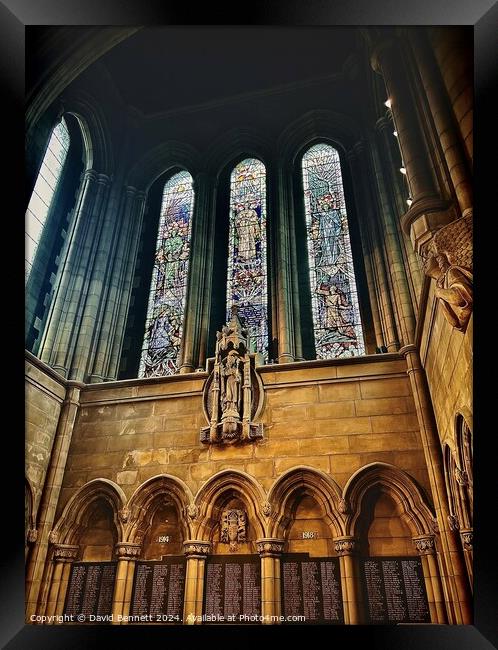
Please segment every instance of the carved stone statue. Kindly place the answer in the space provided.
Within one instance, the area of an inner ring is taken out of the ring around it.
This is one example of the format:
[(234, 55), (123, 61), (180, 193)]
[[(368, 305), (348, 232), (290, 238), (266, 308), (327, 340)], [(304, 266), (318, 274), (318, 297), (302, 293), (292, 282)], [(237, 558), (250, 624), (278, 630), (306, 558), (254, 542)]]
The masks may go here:
[(451, 223), (437, 231), (423, 253), (425, 273), (436, 280), (436, 286), (435, 293), (441, 304), (445, 317), (452, 326), (461, 331), (465, 331), (473, 309), (472, 235), (472, 227), (471, 214)]
[(232, 443), (262, 438), (262, 425), (251, 422), (255, 377), (253, 368), (254, 362), (254, 355), (249, 354), (249, 335), (239, 319), (237, 306), (232, 306), (230, 322), (223, 326), (221, 332), (217, 332), (217, 338), (213, 371), (205, 386), (204, 401), (205, 409), (209, 419), (209, 426), (201, 428), (201, 443)]
[(229, 544), (230, 551), (236, 551), (238, 547), (238, 543), (246, 542), (246, 514), (243, 510), (233, 509), (229, 509), (222, 512), (221, 534), (220, 538), (221, 542)]

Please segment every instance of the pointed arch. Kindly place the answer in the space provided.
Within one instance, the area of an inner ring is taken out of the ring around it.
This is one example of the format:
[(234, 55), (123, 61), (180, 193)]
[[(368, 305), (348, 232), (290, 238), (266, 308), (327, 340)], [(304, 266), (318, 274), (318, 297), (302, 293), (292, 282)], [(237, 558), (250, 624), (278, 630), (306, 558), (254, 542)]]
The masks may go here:
[(272, 514), (269, 532), (270, 537), (284, 538), (291, 522), (291, 510), (297, 495), (307, 495), (313, 497), (320, 506), (323, 512), (325, 521), (334, 537), (343, 535), (344, 525), (339, 513), (340, 489), (336, 482), (328, 475), (321, 471), (307, 466), (299, 466), (289, 470), (279, 477), (269, 491), (268, 500), (272, 507)]
[(352, 475), (345, 486), (343, 492), (343, 496), (348, 514), (346, 520), (346, 529), (345, 534), (355, 536), (361, 516), (364, 500), (368, 493), (376, 489), (390, 496), (400, 508), (402, 520), (407, 524), (413, 536), (426, 534), (432, 536), (435, 513), (422, 488), (407, 473), (393, 465), (385, 463), (372, 463), (361, 468)]
[(200, 489), (194, 499), (199, 511), (198, 524), (195, 534), (197, 539), (211, 540), (215, 526), (219, 524), (217, 508), (217, 502), (226, 494), (236, 495), (243, 501), (247, 508), (249, 520), (255, 531), (257, 537), (265, 537), (265, 525), (261, 510), (262, 506), (266, 499), (265, 492), (259, 483), (252, 477), (243, 471), (226, 469), (221, 471), (213, 476)]
[(165, 498), (170, 499), (176, 507), (179, 520), (183, 526), (183, 539), (189, 538), (190, 534), (189, 526), (185, 516), (188, 506), (193, 500), (193, 496), (188, 486), (180, 479), (168, 474), (160, 474), (149, 479), (139, 486), (130, 498), (127, 507), (129, 520), (124, 535), (125, 542), (139, 543), (143, 540), (157, 508)]
[(62, 513), (53, 529), (58, 543), (63, 544), (78, 544), (78, 540), (85, 527), (88, 518), (92, 512), (92, 508), (98, 500), (104, 500), (112, 512), (117, 542), (123, 541), (123, 528), (118, 514), (126, 502), (126, 497), (122, 489), (113, 481), (106, 479), (94, 479), (85, 484), (73, 495), (64, 508)]

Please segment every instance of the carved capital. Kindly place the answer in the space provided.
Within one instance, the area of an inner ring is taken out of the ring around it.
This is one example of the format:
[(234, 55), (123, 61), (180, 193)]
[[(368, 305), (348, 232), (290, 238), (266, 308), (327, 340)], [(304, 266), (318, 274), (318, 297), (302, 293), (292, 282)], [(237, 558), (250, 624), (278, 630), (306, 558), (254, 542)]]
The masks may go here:
[(413, 542), (416, 548), (417, 552), (421, 555), (431, 555), (435, 553), (435, 539), (433, 535), (424, 535), (413, 538)]
[(55, 544), (54, 549), (53, 560), (60, 562), (72, 562), (77, 559), (79, 551), (79, 546), (70, 545), (64, 544)]
[(198, 540), (187, 540), (183, 543), (184, 553), (187, 557), (195, 557), (204, 558), (210, 553), (211, 547), (211, 543), (206, 541)]
[(460, 534), (462, 541), (463, 546), (465, 550), (472, 550), (473, 548), (473, 529), (466, 529), (464, 530), (460, 530)]
[(351, 536), (342, 536), (344, 537), (334, 538), (334, 545), (336, 553), (340, 556), (353, 555), (356, 550), (356, 539)]
[(262, 557), (281, 555), (283, 551), (285, 544), (285, 540), (276, 538), (263, 538), (256, 541), (257, 551)]
[(139, 558), (141, 551), (141, 544), (133, 543), (118, 543), (115, 548), (115, 552), (118, 559), (135, 560)]

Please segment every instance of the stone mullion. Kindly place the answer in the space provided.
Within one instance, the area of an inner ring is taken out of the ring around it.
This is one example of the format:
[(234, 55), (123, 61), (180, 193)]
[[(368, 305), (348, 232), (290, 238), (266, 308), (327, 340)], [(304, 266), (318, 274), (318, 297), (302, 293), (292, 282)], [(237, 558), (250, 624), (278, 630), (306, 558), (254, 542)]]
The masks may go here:
[(435, 539), (433, 535), (421, 535), (413, 538), (413, 542), (421, 558), (424, 578), (428, 597), (428, 601), (432, 623), (444, 624), (448, 622), (445, 609), (444, 596), (437, 559), (435, 543)]
[(436, 132), (441, 145), (462, 216), (472, 212), (473, 202), (472, 180), (468, 172), (467, 160), (454, 124), (454, 118), (451, 112), (447, 94), (435, 60), (428, 53), (421, 40), (421, 35), (412, 30), (408, 30), (409, 35), (415, 54), (423, 86), (426, 93)]
[(376, 347), (380, 350), (385, 346), (380, 309), (378, 302), (378, 294), (376, 286), (376, 281), (372, 261), (371, 241), (368, 233), (366, 223), (369, 217), (365, 208), (365, 202), (361, 183), (355, 181), (359, 177), (358, 163), (353, 149), (347, 155), (351, 171), (351, 175), (354, 180), (353, 189), (357, 205), (358, 221), (366, 275), (370, 306), (373, 321)]
[(377, 44), (372, 55), (372, 64), (375, 70), (383, 75), (388, 92), (401, 150), (409, 188), (413, 203), (403, 218), (403, 227), (410, 235), (415, 250), (420, 253), (421, 247), (431, 239), (434, 230), (450, 222), (454, 216), (448, 211), (449, 203), (440, 196), (436, 184), (427, 149), (423, 130), (420, 123), (415, 101), (412, 94), (400, 42), (394, 37), (386, 37)]
[(424, 370), (421, 364), (418, 351), (413, 344), (400, 349), (407, 362), (407, 369), (415, 404), (420, 433), (440, 535), (441, 547), (441, 559), (444, 570), (441, 572), (443, 583), (448, 591), (447, 598), (447, 606), (449, 622), (455, 624), (469, 624), (473, 621), (470, 605), (470, 596), (465, 566), (462, 559), (460, 542), (449, 524), (449, 508), (447, 497), (440, 441), (435, 422), (430, 395)]
[[(412, 301), (406, 274), (392, 208), (387, 195), (380, 159), (375, 143), (371, 143), (371, 153), (379, 200), (380, 214), (383, 226), (386, 253), (391, 277), (393, 282), (394, 298), (398, 308), (399, 320), (399, 330), (402, 340), (406, 344), (413, 342), (415, 329), (415, 319)], [(365, 152), (361, 146), (358, 155), (363, 172), (360, 177), (366, 182), (368, 170)]]
[(277, 254), (275, 262), (276, 272), (277, 301), (275, 306), (278, 326), (277, 332), (273, 332), (273, 337), (278, 339), (278, 363), (294, 362), (293, 330), (294, 326), (294, 316), (292, 302), (292, 284), (290, 230), (286, 199), (284, 171), (279, 169), (270, 177), (275, 179), (276, 186), (270, 196), (274, 195), (270, 211), (275, 221), (276, 248)]
[(52, 529), (66, 465), (67, 457), (72, 436), (73, 429), (79, 405), (80, 390), (82, 385), (75, 382), (69, 382), (65, 399), (62, 406), (57, 428), (49, 465), (38, 511), (38, 538), (33, 549), (27, 569), (26, 578), (26, 601), (27, 615), (36, 614), (48, 550), (49, 534)]
[(116, 303), (118, 307), (114, 313), (111, 328), (112, 337), (109, 356), (109, 361), (106, 365), (107, 379), (117, 379), (119, 372), (119, 366), (127, 317), (128, 313), (140, 237), (145, 205), (145, 193), (140, 191), (131, 199), (132, 205), (130, 221), (133, 226), (130, 238), (130, 245), (124, 263), (124, 270)]
[(293, 331), (294, 355), (296, 360), (304, 360), (303, 356), (301, 326), (301, 311), (299, 291), (298, 263), (296, 233), (296, 220), (294, 208), (293, 193), (292, 172), (288, 169), (285, 173), (287, 200), (287, 206), (289, 218), (289, 228), (291, 255), (292, 293), (292, 302), (294, 314), (293, 323), (294, 324)]
[(199, 367), (201, 324), (205, 329), (207, 325), (203, 318), (204, 302), (208, 300), (204, 288), (204, 280), (209, 271), (206, 267), (209, 225), (212, 187), (210, 183), (210, 177), (205, 173), (199, 173), (194, 180), (194, 205), (192, 219), (192, 233), (186, 296), (182, 337), (179, 359), (179, 373), (193, 372)]
[(187, 558), (184, 605), (183, 622), (187, 624), (199, 624), (201, 621), (204, 590), (204, 578), (206, 558), (212, 548), (210, 542), (199, 540), (186, 540), (183, 545), (185, 554)]
[[(397, 234), (406, 261), (404, 265), (407, 270), (407, 278), (410, 282), (410, 292), (414, 309), (418, 309), (419, 301), (422, 289), (422, 281), (423, 275), (420, 263), (408, 236), (401, 227), (399, 217), (405, 213), (407, 208), (407, 197), (402, 194), (401, 189), (402, 177), (398, 167), (398, 162), (395, 158), (394, 147), (398, 147), (397, 140), (393, 134), (394, 128), (393, 123), (385, 118), (380, 118), (375, 125), (380, 138), (380, 145), (383, 153), (379, 166), (384, 169), (384, 177), (387, 187), (391, 190), (390, 195), (393, 218), (393, 226)], [(382, 158), (385, 158), (385, 165), (382, 165)]]
[(70, 379), (82, 381), (86, 381), (93, 362), (90, 352), (100, 329), (103, 309), (105, 309), (109, 265), (112, 264), (112, 242), (116, 225), (115, 214), (110, 210), (106, 210), (109, 188), (109, 177), (99, 174), (98, 181), (98, 189), (94, 217), (96, 221), (95, 235), (89, 247), (90, 251), (89, 262), (82, 292), (85, 298), (83, 302), (74, 355), (71, 362)]
[(273, 538), (264, 538), (256, 541), (257, 549), (261, 559), (261, 612), (263, 619), (263, 624), (271, 624), (277, 621), (277, 619), (271, 617), (281, 617), (281, 583), (280, 568), (281, 556), (286, 540)]
[[(67, 241), (60, 266), (58, 282), (47, 319), (47, 324), (40, 345), (40, 359), (49, 365), (55, 366), (58, 351), (61, 350), (66, 353), (67, 346), (62, 347), (61, 337), (68, 314), (68, 306), (73, 292), (80, 260), (82, 242), (86, 239), (90, 226), (90, 220), (88, 216), (91, 211), (95, 200), (97, 173), (93, 170), (87, 170), (83, 175), (83, 179), (77, 203), (74, 209), (71, 227), (66, 239)], [(66, 377), (67, 371), (64, 361), (62, 366), (55, 368)]]
[(336, 552), (339, 556), (342, 589), (345, 619), (345, 623), (353, 625), (362, 623), (361, 617), (362, 603), (358, 558), (356, 554), (357, 542), (353, 536), (334, 537), (334, 544)]
[(113, 261), (113, 265), (109, 280), (108, 294), (105, 306), (105, 311), (94, 356), (94, 363), (89, 383), (101, 382), (109, 377), (108, 369), (113, 338), (114, 327), (116, 323), (116, 314), (119, 310), (119, 299), (124, 281), (124, 275), (130, 249), (133, 244), (133, 230), (135, 226), (132, 219), (133, 205), (137, 191), (134, 187), (127, 186), (125, 190), (125, 196), (118, 221), (122, 224), (119, 234)]

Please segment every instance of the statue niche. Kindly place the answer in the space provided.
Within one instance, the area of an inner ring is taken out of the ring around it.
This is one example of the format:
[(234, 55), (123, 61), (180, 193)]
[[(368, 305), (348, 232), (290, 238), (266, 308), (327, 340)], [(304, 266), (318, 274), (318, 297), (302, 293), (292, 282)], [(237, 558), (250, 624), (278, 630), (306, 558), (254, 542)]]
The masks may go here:
[(201, 443), (222, 443), (229, 444), (262, 438), (262, 424), (255, 424), (251, 422), (254, 400), (259, 391), (254, 373), (254, 354), (249, 354), (249, 337), (248, 330), (244, 328), (238, 315), (238, 306), (233, 306), (231, 310), (231, 321), (222, 327), (222, 331), (217, 333), (214, 367), (205, 387), (204, 394), (205, 411), (210, 425), (201, 429)]

